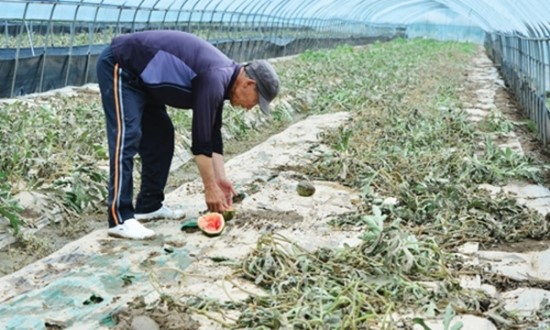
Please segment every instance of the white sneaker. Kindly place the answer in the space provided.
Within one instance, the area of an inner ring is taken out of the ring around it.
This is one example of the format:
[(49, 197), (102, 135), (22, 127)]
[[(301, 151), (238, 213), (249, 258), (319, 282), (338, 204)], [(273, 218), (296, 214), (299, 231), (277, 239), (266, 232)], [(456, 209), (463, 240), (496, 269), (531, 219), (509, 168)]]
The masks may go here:
[(115, 227), (109, 228), (108, 235), (119, 238), (134, 239), (140, 240), (143, 239), (149, 239), (155, 236), (155, 232), (145, 227), (141, 224), (135, 219), (131, 218), (124, 221), (124, 223)]
[(145, 222), (156, 219), (181, 219), (185, 217), (185, 211), (177, 209), (173, 210), (163, 205), (157, 210), (149, 213), (140, 213), (142, 214), (135, 213), (134, 215), (136, 219), (142, 221), (140, 222)]

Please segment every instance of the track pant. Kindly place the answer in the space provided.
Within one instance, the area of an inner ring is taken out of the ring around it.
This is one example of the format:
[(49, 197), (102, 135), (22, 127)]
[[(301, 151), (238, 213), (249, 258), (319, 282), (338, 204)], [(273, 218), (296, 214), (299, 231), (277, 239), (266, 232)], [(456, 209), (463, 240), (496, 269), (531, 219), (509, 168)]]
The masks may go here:
[[(164, 199), (164, 190), (167, 180), (174, 150), (174, 127), (168, 115), (164, 104), (160, 104), (149, 97), (140, 85), (139, 79), (119, 66), (112, 54), (110, 45), (102, 53), (98, 59), (97, 66), (97, 76), (105, 115), (109, 153), (108, 221), (110, 228), (120, 224), (126, 220), (134, 217), (134, 213), (146, 213), (154, 211), (160, 208)], [(139, 153), (142, 163), (140, 192), (137, 197), (135, 210), (133, 206), (133, 165), (134, 157)]]

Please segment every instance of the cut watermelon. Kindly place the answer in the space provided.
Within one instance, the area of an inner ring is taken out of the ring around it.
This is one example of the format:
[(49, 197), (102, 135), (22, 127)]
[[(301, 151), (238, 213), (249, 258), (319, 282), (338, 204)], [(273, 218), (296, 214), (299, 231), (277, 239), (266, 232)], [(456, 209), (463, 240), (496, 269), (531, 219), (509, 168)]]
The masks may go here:
[(201, 216), (198, 220), (197, 224), (199, 228), (202, 232), (208, 236), (215, 236), (220, 235), (223, 231), (225, 227), (225, 221), (223, 215), (219, 213), (215, 212), (211, 212)]

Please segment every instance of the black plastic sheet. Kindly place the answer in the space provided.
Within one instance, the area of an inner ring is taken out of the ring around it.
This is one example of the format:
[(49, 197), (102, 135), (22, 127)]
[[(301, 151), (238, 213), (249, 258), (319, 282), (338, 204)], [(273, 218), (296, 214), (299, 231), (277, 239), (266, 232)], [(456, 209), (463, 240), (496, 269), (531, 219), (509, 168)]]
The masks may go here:
[[(0, 81), (0, 98), (12, 97), (41, 92), (68, 86), (79, 86), (89, 83), (97, 82), (95, 66), (98, 56), (107, 45), (95, 45), (91, 46), (62, 47), (11, 49), (0, 49), (0, 71), (3, 77)], [(377, 41), (384, 41), (393, 38), (386, 36), (381, 37), (339, 38), (307, 38), (283, 40), (255, 39), (229, 40), (216, 40), (211, 42), (229, 57), (239, 62), (243, 62), (261, 58), (272, 58), (297, 54), (309, 49), (331, 48), (343, 44), (356, 45), (367, 44)]]

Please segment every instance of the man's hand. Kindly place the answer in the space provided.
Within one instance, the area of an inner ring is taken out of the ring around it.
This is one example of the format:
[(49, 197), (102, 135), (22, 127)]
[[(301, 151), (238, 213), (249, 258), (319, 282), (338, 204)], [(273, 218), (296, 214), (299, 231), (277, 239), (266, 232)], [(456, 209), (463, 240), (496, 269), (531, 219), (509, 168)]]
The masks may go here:
[(223, 191), (217, 185), (215, 186), (209, 187), (205, 189), (205, 200), (209, 211), (218, 212), (222, 212), (229, 208), (230, 205), (227, 204), (227, 201)]
[(227, 207), (225, 200), (225, 196), (223, 192), (218, 185), (216, 177), (214, 170), (214, 166), (212, 158), (202, 155), (198, 155), (194, 158), (198, 166), (205, 190), (205, 201), (209, 210), (217, 212), (223, 212)]
[(238, 194), (237, 193), (234, 188), (232, 182), (226, 178), (222, 178), (224, 179), (218, 179), (217, 183), (219, 187), (223, 193), (224, 194), (227, 207), (224, 211), (233, 205), (233, 196)]
[(215, 153), (211, 158), (203, 155), (197, 155), (195, 158), (205, 189), (205, 200), (209, 210), (215, 212), (222, 212), (228, 209), (232, 206), (232, 196), (236, 193), (230, 180), (227, 179), (225, 175), (223, 156)]

